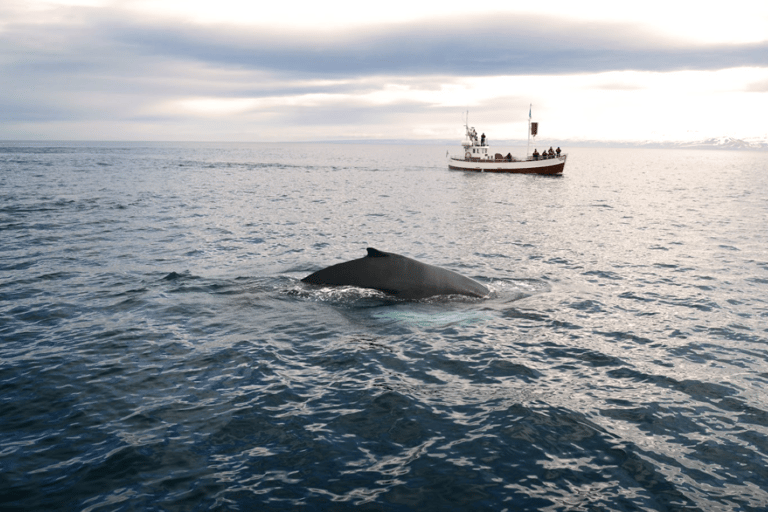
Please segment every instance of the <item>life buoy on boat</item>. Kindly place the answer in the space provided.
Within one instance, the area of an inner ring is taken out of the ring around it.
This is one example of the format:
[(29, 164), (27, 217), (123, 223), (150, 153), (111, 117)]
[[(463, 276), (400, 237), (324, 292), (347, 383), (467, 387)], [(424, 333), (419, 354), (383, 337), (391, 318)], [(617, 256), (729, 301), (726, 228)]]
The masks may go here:
[(465, 155), (465, 159), (468, 160), (471, 158), (471, 153), (468, 151), (466, 151)]

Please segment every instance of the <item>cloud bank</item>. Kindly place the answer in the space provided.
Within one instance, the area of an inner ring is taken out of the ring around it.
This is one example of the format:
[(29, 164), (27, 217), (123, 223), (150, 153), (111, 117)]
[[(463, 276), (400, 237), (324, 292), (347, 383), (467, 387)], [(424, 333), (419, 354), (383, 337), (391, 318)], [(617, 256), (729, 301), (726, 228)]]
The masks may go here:
[[(116, 8), (59, 7), (34, 16), (24, 9), (6, 8), (0, 28), (0, 115), (6, 126), (0, 137), (11, 138), (30, 136), (46, 123), (57, 130), (73, 122), (81, 129), (90, 123), (96, 133), (111, 123), (133, 124), (132, 136), (150, 128), (153, 137), (160, 136), (164, 122), (177, 136), (221, 132), (215, 125), (227, 115), (233, 116), (232, 125), (245, 137), (251, 124), (270, 123), (274, 126), (366, 125), (413, 120), (417, 115), (455, 116), (456, 107), (483, 104), (483, 98), (466, 99), (466, 79), (502, 77), (548, 77), (566, 84), (571, 76), (619, 72), (672, 73), (686, 71), (714, 71), (738, 68), (768, 69), (768, 41), (737, 44), (691, 42), (654, 31), (652, 27), (623, 22), (570, 20), (547, 16), (502, 14), (490, 17), (449, 17), (399, 23), (354, 25), (333, 30), (291, 26), (184, 23), (178, 19), (142, 16)], [(604, 91), (642, 91), (643, 85), (614, 78), (602, 85)], [(523, 110), (529, 91), (507, 91), (508, 102)], [(763, 92), (764, 77), (759, 77), (742, 89)], [(200, 124), (197, 132), (188, 126), (180, 131), (180, 123), (194, 119)]]
[(71, 7), (68, 16), (57, 17), (53, 23), (37, 22), (6, 23), (0, 35), (3, 53), (23, 57), (16, 62), (24, 66), (24, 56), (34, 58), (37, 69), (74, 71), (86, 70), (135, 58), (160, 57), (203, 62), (209, 65), (273, 71), (296, 77), (357, 77), (375, 74), (402, 75), (497, 75), (587, 73), (622, 70), (666, 71), (687, 70), (711, 70), (768, 64), (768, 42), (741, 44), (703, 44), (676, 40), (645, 27), (624, 23), (562, 21), (550, 16), (521, 16), (503, 15), (490, 18), (449, 18), (407, 23), (352, 27), (336, 31), (224, 25), (197, 25), (142, 20), (137, 15)]

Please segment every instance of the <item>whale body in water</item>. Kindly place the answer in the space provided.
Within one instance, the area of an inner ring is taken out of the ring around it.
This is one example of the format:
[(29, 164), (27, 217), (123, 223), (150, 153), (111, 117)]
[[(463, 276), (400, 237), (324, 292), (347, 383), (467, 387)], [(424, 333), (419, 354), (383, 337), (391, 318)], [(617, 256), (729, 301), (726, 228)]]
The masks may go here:
[(315, 285), (336, 286), (351, 286), (374, 289), (404, 299), (419, 299), (433, 296), (458, 294), (476, 297), (486, 297), (490, 292), (485, 286), (469, 278), (452, 271), (415, 260), (398, 254), (384, 252), (373, 248), (367, 248), (367, 256), (328, 267), (318, 271), (304, 278), (302, 282)]

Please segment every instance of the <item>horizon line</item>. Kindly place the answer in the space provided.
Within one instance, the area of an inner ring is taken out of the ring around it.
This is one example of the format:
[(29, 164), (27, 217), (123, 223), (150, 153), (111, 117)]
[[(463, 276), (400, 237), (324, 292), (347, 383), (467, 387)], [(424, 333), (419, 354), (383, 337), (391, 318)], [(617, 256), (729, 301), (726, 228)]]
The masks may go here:
[[(238, 144), (374, 144), (385, 145), (389, 144), (451, 146), (460, 146), (460, 139), (402, 139), (381, 138), (359, 139), (338, 139), (310, 140), (296, 140), (292, 141), (280, 140), (271, 141), (247, 140), (143, 140), (117, 139), (0, 139), (0, 144), (12, 144), (29, 143), (33, 144), (58, 143), (137, 143), (150, 144), (155, 143), (168, 144), (173, 143)], [(628, 148), (626, 147), (672, 149), (721, 149), (768, 150), (768, 138), (748, 137), (759, 140), (751, 142), (733, 137), (724, 136), (693, 140), (658, 140), (650, 139), (639, 141), (631, 140), (569, 139), (551, 138), (539, 143), (553, 145), (566, 145), (573, 147)], [(528, 145), (526, 139), (497, 139), (488, 147), (520, 146)], [(714, 142), (724, 140), (731, 144), (718, 144)]]

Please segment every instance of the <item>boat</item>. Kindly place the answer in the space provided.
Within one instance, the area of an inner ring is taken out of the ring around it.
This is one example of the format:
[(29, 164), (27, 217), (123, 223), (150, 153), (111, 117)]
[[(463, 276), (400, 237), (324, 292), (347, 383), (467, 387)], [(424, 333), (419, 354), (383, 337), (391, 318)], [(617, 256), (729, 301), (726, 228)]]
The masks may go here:
[[(508, 153), (506, 156), (500, 153), (494, 153), (491, 149), (485, 134), (478, 138), (475, 128), (470, 128), (467, 121), (465, 125), (466, 132), (464, 140), (462, 141), (463, 155), (457, 156), (448, 156), (448, 169), (466, 171), (506, 173), (555, 175), (563, 173), (567, 157), (565, 153), (549, 155), (546, 151), (540, 156), (535, 149), (534, 154), (529, 154), (524, 158), (517, 158)], [(530, 149), (530, 135), (536, 136), (538, 131), (538, 123), (532, 123), (529, 109), (529, 142), (528, 149)]]

